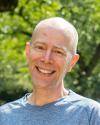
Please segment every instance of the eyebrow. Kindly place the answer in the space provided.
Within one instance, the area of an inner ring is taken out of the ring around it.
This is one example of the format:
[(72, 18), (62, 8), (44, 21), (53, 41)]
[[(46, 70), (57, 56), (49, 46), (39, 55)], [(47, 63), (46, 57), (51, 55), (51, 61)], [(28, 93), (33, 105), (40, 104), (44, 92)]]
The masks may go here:
[(63, 45), (61, 48), (61, 45), (56, 45), (54, 48), (61, 50), (63, 50), (65, 53), (67, 50)]
[(44, 42), (35, 41), (33, 44), (45, 44), (46, 46), (46, 43)]

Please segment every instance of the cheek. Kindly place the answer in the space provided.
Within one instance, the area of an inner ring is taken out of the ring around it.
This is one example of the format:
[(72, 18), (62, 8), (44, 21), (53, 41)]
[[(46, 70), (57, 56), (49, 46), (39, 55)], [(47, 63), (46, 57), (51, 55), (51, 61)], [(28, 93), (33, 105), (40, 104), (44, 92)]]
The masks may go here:
[(33, 63), (41, 57), (41, 54), (35, 51), (32, 51), (30, 54), (30, 59), (29, 59), (31, 63)]
[(58, 58), (56, 57), (55, 59), (57, 71), (58, 69), (61, 73), (64, 69), (65, 71), (66, 65), (66, 59)]
[(28, 60), (29, 69), (32, 73), (32, 69), (33, 70), (37, 59), (37, 55), (35, 54), (30, 54), (29, 61)]

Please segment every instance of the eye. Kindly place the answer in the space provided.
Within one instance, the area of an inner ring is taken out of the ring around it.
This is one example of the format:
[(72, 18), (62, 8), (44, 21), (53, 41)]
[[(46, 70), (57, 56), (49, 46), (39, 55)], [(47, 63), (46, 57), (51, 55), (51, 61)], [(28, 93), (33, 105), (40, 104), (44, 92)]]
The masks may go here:
[(44, 46), (40, 45), (36, 45), (35, 48), (40, 50), (44, 50), (46, 48)]
[(65, 51), (61, 49), (54, 49), (54, 53), (59, 56), (66, 56), (66, 51)]
[(55, 50), (55, 53), (60, 55), (64, 55), (64, 53), (63, 52), (59, 50)]

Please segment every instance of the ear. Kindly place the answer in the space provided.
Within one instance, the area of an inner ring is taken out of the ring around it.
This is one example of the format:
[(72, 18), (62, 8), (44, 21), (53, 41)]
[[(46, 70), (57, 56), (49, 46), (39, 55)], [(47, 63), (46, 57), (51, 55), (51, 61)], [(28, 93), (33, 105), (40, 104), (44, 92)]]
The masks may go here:
[(29, 58), (30, 50), (30, 42), (27, 42), (26, 45), (25, 50), (27, 61), (28, 62), (29, 62)]
[(79, 54), (75, 54), (72, 58), (70, 63), (69, 66), (69, 71), (68, 72), (72, 71), (71, 70), (75, 65), (79, 59)]

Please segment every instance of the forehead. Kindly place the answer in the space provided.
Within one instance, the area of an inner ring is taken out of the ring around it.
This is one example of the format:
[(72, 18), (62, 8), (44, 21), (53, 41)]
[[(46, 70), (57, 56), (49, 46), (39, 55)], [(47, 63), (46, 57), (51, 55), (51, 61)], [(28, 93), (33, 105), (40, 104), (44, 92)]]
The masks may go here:
[(34, 42), (41, 42), (42, 44), (42, 42), (46, 44), (50, 44), (56, 46), (69, 48), (70, 43), (71, 41), (71, 37), (69, 32), (65, 32), (64, 30), (56, 28), (48, 27), (45, 28), (45, 27), (38, 29), (33, 33), (32, 40)]

